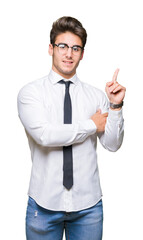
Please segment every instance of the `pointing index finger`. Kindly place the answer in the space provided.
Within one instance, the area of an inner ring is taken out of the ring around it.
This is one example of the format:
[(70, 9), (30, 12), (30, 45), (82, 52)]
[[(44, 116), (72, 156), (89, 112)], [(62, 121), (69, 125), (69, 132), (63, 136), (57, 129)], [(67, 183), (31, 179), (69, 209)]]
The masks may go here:
[(114, 73), (112, 80), (115, 84), (116, 83), (118, 74), (119, 72), (119, 70), (118, 67)]

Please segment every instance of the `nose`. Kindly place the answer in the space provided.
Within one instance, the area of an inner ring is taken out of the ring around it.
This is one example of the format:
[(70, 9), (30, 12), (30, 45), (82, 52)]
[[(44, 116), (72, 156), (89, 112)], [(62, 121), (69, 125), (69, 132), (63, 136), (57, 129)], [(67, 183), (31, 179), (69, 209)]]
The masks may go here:
[(72, 54), (72, 48), (69, 47), (67, 51), (66, 56), (67, 58), (71, 58)]

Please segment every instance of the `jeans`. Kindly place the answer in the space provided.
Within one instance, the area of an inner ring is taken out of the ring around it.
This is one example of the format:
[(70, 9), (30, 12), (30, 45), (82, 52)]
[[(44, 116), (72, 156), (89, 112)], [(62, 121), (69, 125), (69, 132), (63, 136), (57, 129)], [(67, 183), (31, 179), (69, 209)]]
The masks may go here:
[(55, 211), (48, 210), (43, 208), (36, 203), (31, 197), (29, 197), (26, 216), (26, 234), (27, 240), (63, 240), (63, 233), (65, 229), (65, 234), (66, 240), (101, 240), (102, 238), (103, 218), (103, 214), (102, 199), (94, 206), (87, 209), (75, 212)]

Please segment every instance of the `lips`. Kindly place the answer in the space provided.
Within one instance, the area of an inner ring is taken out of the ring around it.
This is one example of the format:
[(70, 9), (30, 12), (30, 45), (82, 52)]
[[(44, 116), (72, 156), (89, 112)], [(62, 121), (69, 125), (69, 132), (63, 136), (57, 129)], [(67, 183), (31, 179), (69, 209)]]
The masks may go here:
[(74, 61), (70, 61), (64, 60), (63, 63), (67, 65), (71, 65), (73, 62)]

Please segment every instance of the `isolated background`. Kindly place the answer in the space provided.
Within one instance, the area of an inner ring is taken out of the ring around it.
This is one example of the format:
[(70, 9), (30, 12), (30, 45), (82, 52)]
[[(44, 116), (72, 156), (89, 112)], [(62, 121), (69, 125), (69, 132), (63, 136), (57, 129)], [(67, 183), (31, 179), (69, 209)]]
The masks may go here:
[(78, 18), (86, 29), (88, 34), (88, 40), (86, 45), (84, 58), (81, 62), (77, 72), (80, 79), (85, 82), (104, 90), (106, 82), (111, 80), (114, 72), (118, 66), (120, 69), (118, 81), (127, 88), (124, 108), (125, 130), (124, 142), (120, 150), (115, 153), (108, 152), (98, 145), (98, 158), (101, 181), (103, 193), (104, 217), (104, 231), (103, 240), (143, 239), (143, 230), (142, 226), (143, 212), (143, 173), (143, 158), (142, 154), (143, 150), (142, 142), (143, 126), (142, 102), (143, 60), (143, 12), (142, 1), (136, 0), (104, 0), (74, 1), (56, 0), (52, 1), (40, 0), (6, 0), (0, 2), (0, 115), (0, 137), (1, 145), (0, 178), (0, 202), (1, 236), (5, 239), (25, 240), (25, 215), (27, 203), (27, 192), (29, 183), (31, 167), (31, 162), (30, 153), (26, 136), (17, 114), (17, 94), (21, 87), (29, 82), (44, 76), (48, 74), (51, 68), (51, 58), (48, 54), (49, 34), (53, 21), (62, 16), (72, 16)]

